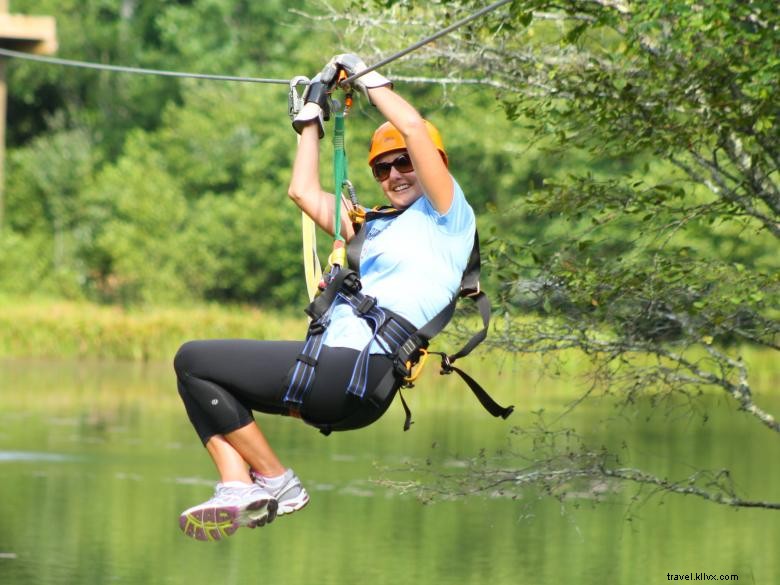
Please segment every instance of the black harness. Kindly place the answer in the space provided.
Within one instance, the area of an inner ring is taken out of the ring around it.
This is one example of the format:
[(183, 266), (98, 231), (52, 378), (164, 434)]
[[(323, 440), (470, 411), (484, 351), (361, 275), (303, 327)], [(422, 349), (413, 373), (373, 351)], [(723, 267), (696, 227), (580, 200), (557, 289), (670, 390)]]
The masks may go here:
[[(479, 239), (476, 233), (468, 264), (463, 274), (459, 291), (447, 306), (421, 328), (416, 327), (400, 315), (378, 305), (376, 298), (362, 293), (359, 271), (360, 256), (367, 230), (362, 227), (372, 219), (395, 217), (404, 212), (390, 207), (365, 212), (365, 222), (355, 225), (356, 234), (348, 244), (347, 253), (348, 268), (335, 267), (328, 276), (326, 286), (305, 310), (311, 319), (305, 344), (288, 375), (283, 401), (293, 413), (299, 412), (306, 395), (313, 384), (326, 330), (330, 322), (330, 314), (338, 299), (348, 303), (356, 314), (367, 322), (372, 332), (372, 338), (360, 353), (354, 367), (346, 392), (379, 405), (383, 404), (395, 390), (403, 386), (411, 387), (409, 380), (413, 368), (429, 345), (430, 340), (452, 320), (459, 297), (468, 297), (474, 302), (482, 318), (483, 326), (460, 350), (451, 355), (438, 352), (427, 352), (441, 356), (441, 374), (457, 373), (466, 383), (486, 410), (495, 417), (507, 418), (513, 412), (513, 406), (505, 407), (499, 406), (476, 381), (452, 363), (469, 354), (487, 335), (490, 317), (490, 302), (479, 285), (480, 269)], [(367, 389), (367, 379), (370, 350), (375, 340), (393, 362), (393, 366), (375, 388)], [(411, 413), (401, 394), (406, 417), (404, 431), (411, 427)], [(320, 426), (320, 430), (326, 434), (339, 428)]]

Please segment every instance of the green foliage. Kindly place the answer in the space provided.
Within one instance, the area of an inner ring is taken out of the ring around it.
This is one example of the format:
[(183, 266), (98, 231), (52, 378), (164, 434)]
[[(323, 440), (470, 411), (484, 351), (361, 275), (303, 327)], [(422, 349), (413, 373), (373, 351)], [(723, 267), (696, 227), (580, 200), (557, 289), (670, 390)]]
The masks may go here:
[(46, 290), (61, 295), (66, 292), (55, 285), (56, 278), (52, 270), (52, 238), (40, 233), (23, 235), (6, 228), (0, 235), (0, 248), (3, 252), (0, 256), (0, 277), (3, 283), (2, 291), (18, 294), (26, 293), (35, 290)]
[[(495, 89), (398, 86), (443, 131), (453, 171), (479, 213), (490, 283), (502, 314), (537, 313), (560, 325), (559, 340), (573, 328), (597, 348), (604, 338), (668, 352), (670, 346), (712, 348), (704, 339), (727, 344), (740, 340), (776, 346), (776, 252), (778, 200), (777, 107), (772, 98), (778, 70), (773, 3), (693, 2), (532, 2), (514, 2), (390, 66), (387, 73), (478, 78)], [(6, 241), (38, 258), (40, 281), (97, 299), (135, 303), (182, 299), (265, 302), (276, 305), (302, 302), (296, 211), (284, 197), (294, 146), (282, 87), (207, 83), (87, 72), (15, 63), (11, 73), (12, 124)], [(339, 36), (354, 50), (363, 38), (368, 62), (379, 46), (385, 55), (483, 6), (478, 2), (352, 2), (347, 13), (334, 8), (331, 29), (288, 12), (286, 4), (215, 0), (112, 4), (43, 1), (34, 10), (58, 16), (64, 56), (184, 70), (285, 77), (316, 71)], [(380, 203), (362, 156), (366, 138), (380, 119), (360, 98), (349, 121), (350, 175), (366, 204)], [(405, 24), (406, 37), (400, 39), (396, 29), (349, 24), (356, 7), (368, 9), (376, 21)], [(25, 280), (15, 252), (3, 259), (4, 288), (24, 289)], [(523, 336), (511, 320), (500, 341), (513, 348)], [(323, 183), (329, 184), (329, 155), (323, 154)], [(15, 9), (33, 10), (21, 0)]]
[(269, 205), (263, 201), (264, 197), (238, 193), (228, 198), (212, 196), (201, 199), (195, 207), (193, 224), (188, 228), (188, 248), (194, 251), (193, 259), (197, 259), (193, 279), (202, 279), (202, 295), (207, 299), (248, 301), (271, 306), (303, 306), (305, 299), (300, 274), (299, 233), (297, 228), (298, 215), (289, 206)]
[[(517, 352), (548, 352), (577, 348), (593, 358), (595, 386), (613, 391), (622, 388), (631, 396), (643, 389), (683, 392), (704, 386), (718, 386), (771, 429), (780, 430), (775, 419), (754, 405), (748, 371), (739, 353), (746, 343), (778, 349), (780, 292), (777, 245), (780, 234), (780, 187), (776, 85), (779, 71), (776, 3), (769, 0), (696, 2), (691, 0), (630, 2), (621, 0), (556, 2), (535, 0), (512, 3), (444, 37), (395, 68), (399, 75), (441, 74), (497, 87), (498, 101), (515, 128), (477, 144), (482, 153), (471, 154), (472, 165), (493, 170), (478, 159), (499, 144), (529, 161), (532, 168), (495, 156), (520, 190), (518, 198), (494, 197), (481, 221), (490, 228), (485, 262), (498, 295), (498, 312), (505, 317), (492, 339), (497, 346)], [(387, 21), (404, 20), (409, 37), (421, 38), (485, 5), (474, 0), (427, 3), (361, 1), (365, 11), (381, 11)], [(372, 30), (386, 54), (407, 44), (378, 27)]]
[(88, 276), (92, 285), (103, 298), (127, 302), (138, 301), (168, 301), (186, 296), (186, 281), (180, 277), (179, 270), (187, 261), (188, 252), (184, 245), (182, 234), (187, 216), (187, 204), (178, 180), (167, 172), (163, 158), (151, 148), (142, 133), (129, 137), (124, 154), (116, 164), (105, 167), (98, 175), (86, 199), (90, 209), (88, 217), (83, 226), (87, 234), (81, 253), (93, 269)]
[[(240, 0), (202, 0), (95, 2), (80, 0), (14, 0), (13, 12), (51, 15), (57, 18), (60, 57), (144, 68), (233, 75), (289, 76), (281, 59), (297, 49), (297, 44), (307, 37), (303, 27), (290, 27), (288, 10), (300, 3), (276, 0), (257, 3)], [(180, 80), (159, 76), (117, 74), (97, 71), (14, 62), (9, 74), (9, 118), (15, 121), (9, 128), (9, 141), (20, 144), (47, 128), (47, 115), (66, 115), (68, 127), (75, 123), (87, 124), (100, 134), (100, 148), (115, 157), (121, 149), (125, 134), (135, 128), (152, 129), (160, 124), (160, 116), (167, 104), (181, 102), (184, 91)]]
[[(10, 71), (10, 133), (4, 245), (15, 247), (0, 264), (0, 289), (20, 292), (42, 290), (126, 304), (195, 299), (256, 302), (277, 305), (302, 304), (305, 294), (301, 279), (297, 212), (285, 196), (295, 142), (287, 116), (286, 88), (275, 85), (244, 85), (113, 74), (13, 61)], [(292, 56), (309, 50), (303, 61), (320, 64), (310, 50), (318, 41), (303, 27), (288, 27), (290, 3), (253, 3), (228, 0), (205, 0), (196, 2), (103, 4), (70, 2), (16, 3), (14, 10), (55, 15), (58, 21), (61, 56), (92, 61), (189, 71), (277, 77), (288, 75)]]

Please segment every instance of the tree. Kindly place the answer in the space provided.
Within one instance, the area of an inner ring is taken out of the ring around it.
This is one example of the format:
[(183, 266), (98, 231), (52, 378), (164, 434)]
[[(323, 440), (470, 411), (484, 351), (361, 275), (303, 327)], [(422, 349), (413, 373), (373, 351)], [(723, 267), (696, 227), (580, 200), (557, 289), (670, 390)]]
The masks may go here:
[[(188, 81), (158, 76), (121, 74), (14, 60), (9, 70), (9, 120), (8, 227), (0, 242), (0, 289), (18, 293), (40, 292), (87, 297), (105, 302), (168, 302), (182, 299), (291, 305), (304, 303), (297, 233), (288, 227), (299, 218), (284, 196), (296, 140), (288, 124), (286, 86)], [(78, 0), (20, 0), (15, 9), (56, 15), (61, 43), (59, 57), (98, 63), (178, 71), (271, 77), (289, 76), (293, 61), (296, 73), (313, 71), (322, 37), (294, 24), (289, 8), (298, 4), (275, 0), (261, 4), (239, 0), (85, 2)]]
[[(548, 177), (544, 185), (499, 208), (487, 254), (487, 265), (501, 286), (495, 309), (504, 317), (491, 342), (506, 352), (551, 354), (578, 351), (591, 361), (592, 383), (584, 395), (600, 391), (620, 392), (627, 403), (643, 396), (695, 395), (714, 389), (728, 395), (739, 409), (779, 434), (780, 422), (756, 400), (744, 349), (759, 346), (771, 352), (780, 350), (780, 275), (777, 250), (780, 237), (780, 140), (776, 86), (780, 65), (780, 23), (776, 3), (770, 0), (732, 1), (529, 0), (518, 1), (440, 39), (387, 70), (398, 78), (437, 79), (446, 84), (479, 84), (495, 88), (508, 118), (533, 132), (534, 140), (562, 165), (587, 155), (591, 168)], [(371, 63), (406, 44), (394, 36), (392, 22), (403, 21), (409, 38), (421, 38), (484, 5), (467, 0), (424, 4), (393, 0), (360, 2), (363, 11), (349, 21), (368, 41), (358, 48)], [(581, 466), (557, 452), (540, 458), (554, 474), (532, 477), (601, 477), (651, 483), (668, 491), (680, 491), (676, 482), (634, 470), (621, 471), (609, 454), (597, 455), (585, 448)], [(706, 484), (704, 473), (684, 480), (691, 493), (733, 505), (748, 505), (721, 483)], [(524, 237), (522, 222), (531, 217), (545, 227), (535, 238)]]

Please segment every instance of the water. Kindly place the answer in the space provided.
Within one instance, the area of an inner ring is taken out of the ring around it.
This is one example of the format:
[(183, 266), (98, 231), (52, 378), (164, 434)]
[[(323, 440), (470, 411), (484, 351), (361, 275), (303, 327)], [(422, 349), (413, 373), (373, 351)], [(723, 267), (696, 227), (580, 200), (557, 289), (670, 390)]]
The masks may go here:
[[(516, 374), (490, 380), (497, 399), (519, 405), (510, 422), (491, 419), (459, 384), (430, 376), (423, 391), (409, 395), (417, 424), (403, 434), (400, 403), (370, 429), (324, 437), (298, 421), (277, 417), (261, 419), (278, 453), (302, 476), (313, 498), (306, 510), (259, 530), (240, 530), (234, 537), (218, 543), (200, 543), (183, 537), (177, 525), (178, 512), (212, 494), (214, 469), (183, 414), (169, 366), (9, 360), (0, 361), (0, 585), (207, 584), (283, 583), (288, 584), (535, 584), (668, 583), (668, 573), (737, 575), (742, 583), (780, 583), (780, 512), (732, 509), (681, 496), (657, 497), (629, 508), (630, 491), (608, 493), (600, 504), (586, 494), (560, 502), (528, 490), (517, 499), (482, 496), (426, 504), (376, 481), (428, 478), (408, 470), (409, 462), (448, 472), (456, 459), (507, 448), (512, 425), (528, 427), (536, 420), (531, 410), (561, 413), (567, 400), (559, 389)], [(608, 401), (587, 402), (567, 418), (592, 444), (616, 446), (630, 462), (660, 474), (687, 475), (694, 465), (731, 468), (741, 493), (759, 499), (780, 500), (779, 437), (732, 409), (726, 400), (709, 400), (707, 415), (669, 408), (619, 411)], [(765, 399), (763, 403), (780, 412), (780, 401)]]

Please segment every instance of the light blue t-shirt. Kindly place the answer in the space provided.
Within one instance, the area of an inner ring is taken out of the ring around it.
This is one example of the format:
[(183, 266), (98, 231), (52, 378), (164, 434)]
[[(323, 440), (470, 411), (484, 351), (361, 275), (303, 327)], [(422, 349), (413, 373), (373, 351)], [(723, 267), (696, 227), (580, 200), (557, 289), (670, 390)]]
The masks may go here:
[[(363, 227), (367, 232), (360, 259), (362, 293), (375, 297), (379, 306), (392, 310), (420, 328), (447, 306), (458, 291), (473, 245), (476, 226), (474, 212), (466, 200), (461, 188), (454, 180), (454, 197), (450, 208), (444, 216), (437, 212), (426, 196), (421, 196), (402, 215), (372, 220)], [(333, 347), (345, 347), (361, 350), (368, 344), (372, 334), (369, 325), (343, 301), (338, 301), (332, 311), (331, 320), (324, 337), (324, 344)], [(376, 341), (372, 344), (371, 353), (384, 353)]]

